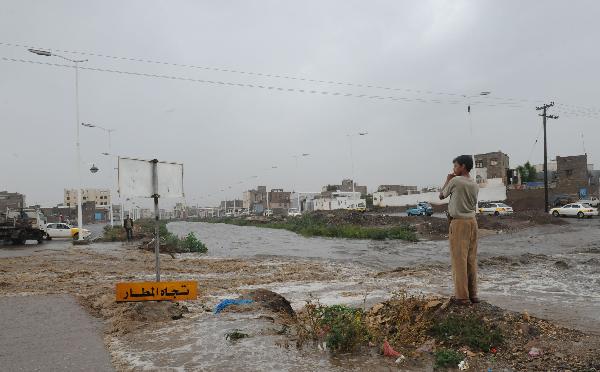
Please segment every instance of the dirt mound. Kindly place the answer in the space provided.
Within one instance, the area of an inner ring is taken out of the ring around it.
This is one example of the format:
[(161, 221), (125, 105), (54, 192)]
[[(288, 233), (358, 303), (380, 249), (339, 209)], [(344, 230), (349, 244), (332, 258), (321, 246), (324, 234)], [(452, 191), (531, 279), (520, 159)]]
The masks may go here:
[(271, 311), (278, 313), (283, 313), (291, 317), (295, 317), (295, 311), (293, 310), (289, 301), (279, 294), (265, 289), (258, 289), (247, 292), (246, 295), (262, 307)]
[[(535, 318), (526, 313), (510, 312), (484, 302), (469, 306), (458, 306), (445, 299), (400, 295), (374, 306), (368, 312), (368, 323), (379, 344), (388, 339), (392, 347), (407, 357), (406, 366), (424, 366), (423, 361), (431, 358), (432, 353), (450, 348), (459, 351), (468, 361), (473, 370), (485, 370), (492, 366), (496, 369), (503, 368), (510, 368), (518, 370), (597, 370), (598, 364), (597, 349), (600, 345), (600, 338), (557, 326), (547, 321)], [(534, 349), (540, 352), (539, 356), (529, 353)]]
[(108, 321), (109, 325), (107, 332), (113, 334), (125, 334), (130, 332), (143, 325), (161, 323), (181, 319), (185, 313), (189, 312), (187, 307), (176, 302), (170, 302), (166, 301), (158, 302), (128, 302), (116, 303), (114, 296), (108, 295), (97, 296), (85, 296), (80, 298), (80, 303), (94, 314)]

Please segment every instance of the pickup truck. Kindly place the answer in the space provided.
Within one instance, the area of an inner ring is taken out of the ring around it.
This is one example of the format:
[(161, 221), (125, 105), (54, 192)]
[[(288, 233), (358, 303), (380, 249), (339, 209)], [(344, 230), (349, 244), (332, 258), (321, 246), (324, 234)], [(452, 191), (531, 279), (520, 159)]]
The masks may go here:
[(23, 244), (28, 240), (35, 240), (39, 243), (43, 242), (43, 237), (46, 235), (45, 226), (46, 219), (42, 213), (38, 210), (32, 209), (22, 209), (20, 210), (8, 210), (5, 212), (0, 213), (0, 241), (9, 240), (14, 244)]
[(598, 208), (600, 205), (600, 200), (596, 197), (591, 197), (577, 201), (577, 203), (584, 204), (588, 204), (593, 207)]

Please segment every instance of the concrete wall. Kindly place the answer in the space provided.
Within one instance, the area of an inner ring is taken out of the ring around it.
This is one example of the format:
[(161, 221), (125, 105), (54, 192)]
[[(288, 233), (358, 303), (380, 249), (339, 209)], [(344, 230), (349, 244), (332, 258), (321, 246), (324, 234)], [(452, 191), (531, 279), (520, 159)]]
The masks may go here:
[(366, 207), (366, 199), (353, 198), (345, 197), (334, 197), (332, 198), (325, 198), (315, 199), (313, 202), (313, 206), (314, 210), (328, 210), (351, 209), (355, 209), (361, 207), (363, 208)]
[[(439, 192), (433, 192), (398, 196), (392, 192), (377, 192), (373, 194), (373, 205), (380, 207), (398, 207), (415, 205), (419, 202), (427, 202), (439, 205), (449, 203), (449, 198), (443, 200), (439, 200)], [(507, 191), (502, 179), (498, 178), (496, 179), (489, 179), (487, 183), (480, 185), (479, 197), (479, 201), (503, 201), (507, 199)]]

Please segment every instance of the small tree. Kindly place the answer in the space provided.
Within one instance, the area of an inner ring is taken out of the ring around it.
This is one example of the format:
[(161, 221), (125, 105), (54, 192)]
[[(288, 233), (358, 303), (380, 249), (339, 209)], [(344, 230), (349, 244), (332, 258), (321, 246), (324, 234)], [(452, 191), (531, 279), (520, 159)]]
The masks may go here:
[(537, 172), (534, 166), (529, 163), (531, 162), (527, 162), (523, 165), (517, 167), (517, 171), (518, 171), (521, 177), (521, 181), (524, 182), (533, 182), (537, 180)]

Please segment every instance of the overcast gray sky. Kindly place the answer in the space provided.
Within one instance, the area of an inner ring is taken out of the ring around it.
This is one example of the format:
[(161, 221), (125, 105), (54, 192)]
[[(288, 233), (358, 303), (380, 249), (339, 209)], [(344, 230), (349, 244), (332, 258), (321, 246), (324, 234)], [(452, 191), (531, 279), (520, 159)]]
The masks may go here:
[[(303, 191), (319, 191), (321, 186), (352, 176), (348, 134), (366, 130), (370, 134), (353, 139), (355, 179), (372, 190), (381, 183), (433, 185), (441, 183), (455, 154), (502, 150), (510, 155), (511, 166), (543, 160), (541, 142), (529, 156), (542, 123), (533, 107), (550, 100), (564, 105), (550, 111), (562, 117), (549, 123), (549, 155), (575, 155), (583, 152), (582, 133), (591, 162), (599, 166), (600, 107), (597, 103), (600, 29), (598, 1), (321, 1), (104, 1), (100, 2), (3, 0), (0, 4), (0, 57), (42, 62), (65, 63), (59, 59), (34, 55), (13, 44), (80, 52), (336, 82), (332, 84), (131, 61), (63, 52), (66, 57), (90, 59), (81, 66), (87, 67), (284, 88), (265, 89), (156, 78), (86, 70), (80, 72), (80, 120), (114, 128), (113, 151), (118, 155), (184, 162), (187, 201), (209, 205), (259, 184)], [(26, 193), (29, 202), (53, 205), (62, 201), (63, 188), (76, 186), (74, 74), (69, 68), (1, 60), (0, 65), (0, 116), (1, 130), (0, 189)], [(109, 162), (99, 153), (107, 151), (106, 136), (98, 130), (82, 128), (81, 135), (85, 187), (107, 187), (111, 181)], [(471, 99), (472, 134), (467, 109), (467, 96), (491, 90), (489, 97)], [(339, 82), (388, 87), (394, 90), (335, 84)], [(87, 169), (92, 162), (102, 170), (93, 176)], [(296, 165), (293, 155), (311, 153)]]

